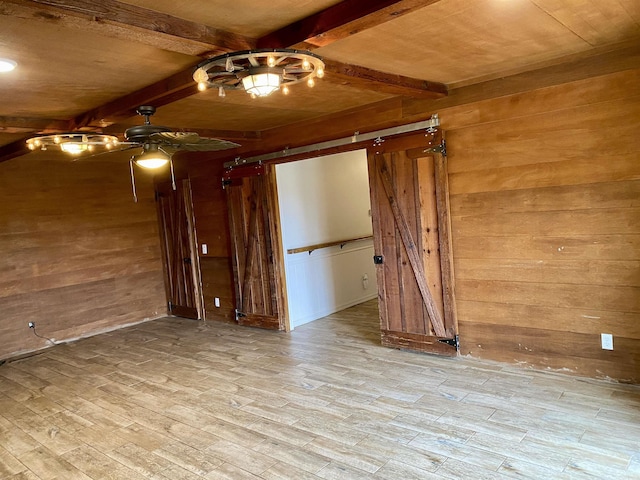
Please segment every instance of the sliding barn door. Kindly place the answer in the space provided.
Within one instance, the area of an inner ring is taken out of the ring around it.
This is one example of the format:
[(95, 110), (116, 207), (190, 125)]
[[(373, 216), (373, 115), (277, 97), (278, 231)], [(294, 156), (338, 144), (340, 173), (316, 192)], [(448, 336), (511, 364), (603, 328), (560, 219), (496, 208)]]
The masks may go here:
[(457, 355), (457, 327), (453, 297), (453, 278), (450, 249), (446, 158), (442, 153), (441, 133), (437, 131), (433, 134), (391, 139), (369, 150), (368, 159), (371, 193), (375, 257), (378, 285), (382, 343), (387, 346), (447, 355)]
[(236, 319), (239, 324), (269, 329), (282, 330), (287, 329), (284, 290), (285, 292), (284, 278), (282, 274), (281, 247), (275, 179), (275, 172), (272, 166), (259, 165), (234, 169), (227, 173), (223, 179), (228, 200), (234, 279), (236, 294)]
[(203, 318), (203, 304), (200, 275), (192, 207), (192, 199), (189, 179), (177, 182), (175, 191), (169, 182), (156, 185), (156, 195), (165, 277), (165, 284), (169, 313), (177, 316), (196, 319)]

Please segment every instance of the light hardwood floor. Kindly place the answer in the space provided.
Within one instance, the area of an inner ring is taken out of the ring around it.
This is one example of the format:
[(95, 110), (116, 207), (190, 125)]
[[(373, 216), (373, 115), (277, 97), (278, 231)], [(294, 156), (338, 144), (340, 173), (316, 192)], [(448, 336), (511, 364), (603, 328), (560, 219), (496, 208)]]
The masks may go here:
[(554, 478), (640, 478), (640, 388), (529, 370), (466, 358), (448, 359), (380, 347), (375, 303), (369, 302), (299, 328), (288, 334), (169, 317), (50, 349), (44, 353), (0, 366), (0, 479), (172, 479), (303, 479)]

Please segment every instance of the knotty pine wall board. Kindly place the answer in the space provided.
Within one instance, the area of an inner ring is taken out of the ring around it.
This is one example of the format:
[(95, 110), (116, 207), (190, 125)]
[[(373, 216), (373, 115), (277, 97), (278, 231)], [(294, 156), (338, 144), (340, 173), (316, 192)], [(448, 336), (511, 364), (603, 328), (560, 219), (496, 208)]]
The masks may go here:
[(140, 201), (134, 204), (131, 194), (128, 166), (126, 162), (86, 160), (73, 162), (50, 158), (40, 152), (0, 164), (0, 189), (4, 195), (0, 207), (0, 248), (4, 254), (0, 265), (0, 298), (4, 312), (0, 320), (0, 359), (46, 347), (49, 342), (35, 336), (26, 323), (34, 320), (39, 334), (62, 341), (116, 328), (166, 313), (157, 223), (150, 177), (142, 175), (137, 178)]

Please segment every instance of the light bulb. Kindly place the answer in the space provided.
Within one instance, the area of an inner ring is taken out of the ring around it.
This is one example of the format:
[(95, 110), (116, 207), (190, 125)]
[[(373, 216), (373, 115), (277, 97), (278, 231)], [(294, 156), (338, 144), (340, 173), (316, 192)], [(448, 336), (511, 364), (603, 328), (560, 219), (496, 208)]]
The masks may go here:
[(313, 78), (309, 78), (307, 81), (307, 85), (310, 87), (314, 87), (315, 86), (315, 82)]
[(9, 59), (0, 58), (0, 73), (4, 73), (9, 72), (15, 69), (17, 65), (18, 64), (14, 61)]
[(272, 56), (268, 56), (267, 61), (267, 65), (270, 67), (274, 67), (276, 63), (276, 61), (274, 57)]
[(303, 61), (302, 66), (303, 69), (308, 70), (310, 69), (310, 64), (308, 60), (308, 59), (305, 58)]
[(198, 85), (198, 90), (202, 92), (203, 91), (207, 90), (207, 84), (204, 82), (199, 82)]
[(88, 149), (88, 145), (82, 143), (72, 142), (65, 142), (60, 144), (60, 147), (63, 152), (68, 153), (73, 155), (77, 155), (87, 150)]
[(283, 85), (282, 90), (282, 92), (284, 95), (288, 95), (289, 93), (289, 89), (287, 85)]
[(148, 159), (138, 159), (134, 161), (137, 165), (144, 168), (151, 169), (159, 168), (167, 164), (169, 161), (168, 159), (156, 158), (150, 158)]
[(225, 67), (228, 72), (233, 72), (235, 69), (233, 62), (231, 58), (227, 58), (226, 61)]
[(316, 74), (318, 78), (323, 78), (325, 73), (323, 68), (318, 68)]
[(61, 141), (61, 137), (56, 135), (54, 138), (54, 143), (59, 144)]
[(220, 86), (218, 89), (218, 93), (219, 97), (224, 97), (226, 96), (226, 92), (223, 86)]

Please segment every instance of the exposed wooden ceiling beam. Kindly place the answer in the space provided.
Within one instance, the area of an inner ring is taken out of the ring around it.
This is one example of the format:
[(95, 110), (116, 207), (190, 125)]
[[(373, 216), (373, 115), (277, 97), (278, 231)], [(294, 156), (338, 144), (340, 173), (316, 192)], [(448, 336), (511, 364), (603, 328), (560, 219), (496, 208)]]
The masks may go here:
[[(393, 98), (348, 111), (329, 114), (324, 116), (262, 131), (263, 140), (259, 149), (253, 149), (250, 144), (241, 148), (233, 155), (243, 158), (306, 145), (351, 135), (357, 130), (361, 133), (402, 125), (427, 119), (432, 115), (445, 109), (567, 83), (626, 70), (634, 70), (640, 67), (640, 45), (635, 44), (621, 49), (542, 68), (451, 90), (448, 96), (437, 99)], [(226, 161), (234, 159), (227, 156), (222, 159)], [(293, 137), (291, 131), (297, 132)]]
[(325, 59), (326, 79), (334, 83), (352, 86), (356, 88), (371, 89), (384, 93), (421, 98), (439, 98), (447, 95), (448, 90), (445, 84), (407, 77), (399, 75), (386, 73), (358, 66), (345, 64), (331, 60)]
[(203, 54), (207, 46), (214, 47), (208, 54), (212, 55), (226, 52), (253, 48), (256, 44), (254, 39), (162, 13), (113, 0), (102, 0), (98, 2), (91, 0), (7, 0), (7, 2), (37, 11), (37, 16), (48, 16), (53, 20), (59, 20), (65, 16), (81, 17), (90, 21), (94, 28), (99, 28), (101, 24), (110, 24), (137, 29), (131, 36), (136, 39), (141, 34), (154, 35), (163, 34), (178, 38), (184, 41), (195, 42), (201, 45), (199, 49)]
[[(204, 45), (210, 54), (253, 48), (257, 43), (253, 39), (114, 0), (95, 2), (91, 0), (7, 0), (12, 4), (28, 8), (34, 17), (50, 15), (56, 22), (66, 16), (88, 19), (97, 25), (112, 24), (156, 35), (160, 33), (171, 36), (182, 41), (194, 41)], [(364, 29), (369, 28), (433, 3), (439, 0), (369, 0), (347, 0), (280, 31), (295, 32), (302, 24), (306, 33), (305, 41), (311, 39), (313, 45), (324, 45)], [(71, 119), (66, 125), (61, 123), (51, 128), (47, 126), (36, 131), (71, 131), (84, 128), (102, 129), (134, 115), (137, 107), (146, 104), (152, 104), (157, 107), (182, 99), (197, 93), (197, 87), (192, 78), (193, 68), (189, 68), (160, 81), (114, 100)], [(328, 70), (336, 69), (327, 75), (327, 80), (360, 88), (419, 98), (436, 98), (447, 94), (446, 85), (376, 71), (360, 67), (327, 60)], [(24, 147), (24, 140), (19, 140), (0, 149), (0, 161), (27, 153)], [(295, 46), (301, 37), (293, 37), (289, 34), (287, 47)], [(275, 38), (286, 38), (278, 33)]]
[(305, 48), (309, 49), (328, 45), (336, 41), (381, 24), (437, 2), (438, 0), (345, 0), (322, 11), (300, 20), (264, 36), (257, 40), (257, 48)]
[(103, 128), (122, 120), (136, 115), (136, 109), (141, 105), (152, 105), (159, 107), (187, 97), (197, 93), (197, 86), (192, 76), (195, 67), (191, 67), (146, 87), (118, 98), (99, 107), (84, 113), (78, 116), (70, 122), (70, 128), (73, 130), (85, 127)]
[(20, 139), (0, 147), (0, 163), (18, 157), (25, 155), (31, 152), (28, 148), (25, 142), (26, 138), (24, 139)]
[(0, 117), (0, 133), (18, 133), (39, 131), (40, 132), (58, 132), (63, 131), (68, 128), (68, 121), (60, 120), (38, 118), (18, 117), (8, 116)]

